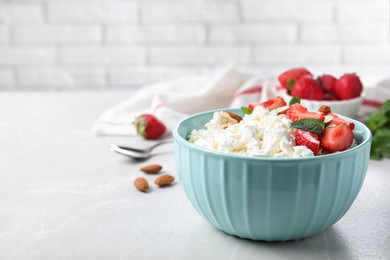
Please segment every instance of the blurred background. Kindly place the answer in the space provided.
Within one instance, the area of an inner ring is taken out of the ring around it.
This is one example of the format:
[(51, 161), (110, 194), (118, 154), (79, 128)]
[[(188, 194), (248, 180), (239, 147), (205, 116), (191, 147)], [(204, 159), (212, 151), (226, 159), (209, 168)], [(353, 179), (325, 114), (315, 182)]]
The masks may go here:
[(330, 0), (326, 1), (314, 0), (289, 1), (283, 0), (264, 1), (232, 0), (185, 0), (177, 1), (155, 0), (98, 0), (0, 0), (0, 90), (13, 91), (47, 90), (51, 91), (86, 90), (112, 90), (135, 89), (146, 84), (192, 74), (200, 73), (229, 64), (235, 64), (241, 71), (278, 76), (283, 70), (303, 65), (316, 74), (332, 73), (338, 76), (346, 72), (357, 72), (365, 85), (371, 85), (390, 74), (389, 0)]

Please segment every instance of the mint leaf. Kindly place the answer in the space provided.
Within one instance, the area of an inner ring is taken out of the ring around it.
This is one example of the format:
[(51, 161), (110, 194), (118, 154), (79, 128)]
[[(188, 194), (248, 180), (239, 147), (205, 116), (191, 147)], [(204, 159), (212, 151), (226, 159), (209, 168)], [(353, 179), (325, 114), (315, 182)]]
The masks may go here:
[(375, 160), (379, 160), (384, 157), (386, 158), (390, 158), (390, 100), (387, 100), (379, 109), (371, 113), (366, 123), (367, 127), (371, 130), (373, 136), (372, 141), (370, 154), (370, 158)]
[(296, 103), (300, 104), (301, 99), (298, 97), (294, 97), (296, 96), (292, 97), (292, 98), (289, 103), (289, 106), (291, 106)]
[(379, 129), (373, 136), (371, 148), (370, 158), (373, 159), (378, 160), (384, 157), (390, 157), (390, 129)]
[(247, 107), (241, 107), (241, 110), (244, 115), (247, 114), (251, 114), (252, 112), (252, 110)]
[(371, 113), (369, 118), (366, 124), (370, 130), (374, 133), (378, 130), (384, 127), (386, 128), (390, 128), (390, 100), (387, 100), (379, 109)]
[(295, 128), (297, 128), (303, 130), (320, 134), (324, 130), (325, 126), (324, 122), (322, 120), (311, 118), (304, 118), (291, 123), (290, 127)]

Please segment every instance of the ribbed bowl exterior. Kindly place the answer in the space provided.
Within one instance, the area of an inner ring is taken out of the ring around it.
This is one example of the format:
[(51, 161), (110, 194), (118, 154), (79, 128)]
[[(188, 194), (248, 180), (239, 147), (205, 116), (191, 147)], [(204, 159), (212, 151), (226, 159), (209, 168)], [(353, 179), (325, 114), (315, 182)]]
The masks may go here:
[(347, 212), (359, 192), (364, 180), (368, 163), (371, 136), (369, 130), (362, 124), (355, 121), (356, 128), (354, 134), (361, 143), (356, 147), (345, 152), (317, 157), (293, 159), (255, 158), (226, 154), (208, 150), (197, 147), (187, 141), (183, 137), (188, 135), (193, 127), (208, 121), (212, 116), (206, 113), (183, 121), (174, 131), (176, 164), (181, 182), (190, 201), (200, 215), (217, 228), (233, 235), (254, 240), (279, 241), (298, 239), (313, 235), (329, 227), (335, 223)]

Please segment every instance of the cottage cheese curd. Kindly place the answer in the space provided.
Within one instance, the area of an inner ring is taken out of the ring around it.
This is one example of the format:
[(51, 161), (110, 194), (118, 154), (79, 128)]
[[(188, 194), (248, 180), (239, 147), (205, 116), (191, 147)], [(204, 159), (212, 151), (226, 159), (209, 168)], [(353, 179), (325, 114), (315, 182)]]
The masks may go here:
[(306, 157), (314, 156), (313, 152), (305, 146), (296, 146), (294, 137), (291, 130), (290, 125), (291, 122), (284, 114), (278, 115), (276, 110), (271, 111), (261, 106), (256, 106), (251, 114), (247, 115), (239, 122), (230, 122), (226, 117), (226, 113), (222, 111), (215, 112), (212, 119), (205, 125), (206, 129), (193, 130), (189, 136), (188, 140), (198, 146), (223, 152), (248, 156), (261, 157), (289, 158)]

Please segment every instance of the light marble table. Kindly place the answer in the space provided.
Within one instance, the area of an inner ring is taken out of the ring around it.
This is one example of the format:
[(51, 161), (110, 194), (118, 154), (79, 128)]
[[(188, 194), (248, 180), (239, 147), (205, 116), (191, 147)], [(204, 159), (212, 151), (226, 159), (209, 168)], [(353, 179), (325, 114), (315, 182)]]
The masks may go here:
[[(172, 187), (160, 189), (153, 186), (150, 193), (142, 193), (135, 190), (132, 183), (136, 177), (143, 175), (138, 168), (149, 163), (161, 163), (166, 171), (176, 176), (171, 144), (161, 148), (153, 158), (143, 162), (136, 162), (109, 151), (110, 144), (146, 146), (140, 138), (116, 137), (94, 137), (90, 131), (92, 124), (103, 111), (129, 96), (129, 92), (67, 93), (2, 93), (0, 98), (0, 259), (197, 259), (390, 259), (390, 160), (370, 161), (367, 176), (360, 194), (347, 214), (331, 228), (313, 237), (291, 242), (276, 243), (258, 242), (233, 237), (215, 229), (200, 217), (187, 200), (178, 179)], [(154, 176), (145, 176), (152, 182)]]

